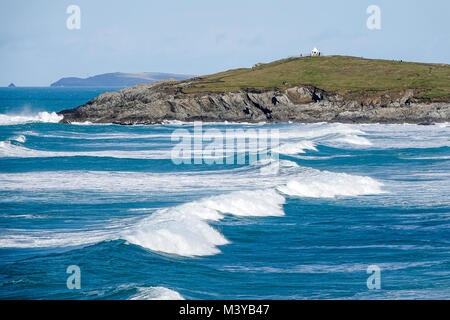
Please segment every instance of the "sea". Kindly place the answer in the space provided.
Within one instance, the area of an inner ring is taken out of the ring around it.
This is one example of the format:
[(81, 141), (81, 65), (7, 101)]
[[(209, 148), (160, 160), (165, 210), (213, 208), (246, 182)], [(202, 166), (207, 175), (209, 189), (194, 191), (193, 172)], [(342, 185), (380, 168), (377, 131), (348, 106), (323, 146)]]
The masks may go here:
[[(329, 123), (301, 124), (167, 122), (163, 124), (126, 126), (84, 123), (62, 124), (56, 112), (81, 105), (100, 94), (118, 88), (0, 88), (0, 299), (296, 299), (450, 299), (450, 124), (444, 123), (426, 126), (407, 124), (351, 124)], [(230, 152), (219, 153), (228, 143)], [(250, 147), (255, 136), (259, 142)], [(235, 143), (239, 137), (245, 144)]]

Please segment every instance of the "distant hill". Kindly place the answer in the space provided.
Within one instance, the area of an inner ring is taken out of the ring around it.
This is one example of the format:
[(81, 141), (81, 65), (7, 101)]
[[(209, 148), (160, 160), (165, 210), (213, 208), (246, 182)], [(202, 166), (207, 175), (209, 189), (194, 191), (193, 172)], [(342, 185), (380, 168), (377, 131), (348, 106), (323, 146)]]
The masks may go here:
[(63, 78), (51, 84), (51, 87), (126, 87), (168, 79), (183, 80), (194, 77), (191, 75), (149, 72), (137, 73), (125, 73), (117, 72), (115, 73), (108, 73), (85, 78), (69, 77)]
[(11, 83), (7, 86), (10, 88), (14, 88), (17, 86), (13, 83)]

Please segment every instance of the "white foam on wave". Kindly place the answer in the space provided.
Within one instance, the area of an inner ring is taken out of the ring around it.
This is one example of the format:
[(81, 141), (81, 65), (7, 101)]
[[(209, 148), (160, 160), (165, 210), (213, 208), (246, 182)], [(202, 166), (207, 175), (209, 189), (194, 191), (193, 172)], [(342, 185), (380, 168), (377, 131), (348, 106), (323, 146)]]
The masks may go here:
[(402, 148), (427, 149), (431, 148), (450, 147), (450, 139), (448, 138), (450, 134), (450, 126), (446, 123), (439, 124), (426, 126), (411, 124), (366, 124), (354, 125), (364, 130), (372, 143), (371, 149), (398, 149)]
[(173, 290), (163, 287), (137, 287), (138, 292), (129, 298), (129, 300), (184, 300), (183, 296), (182, 296), (177, 292)]
[[(329, 264), (317, 263), (315, 264), (304, 264), (286, 267), (264, 266), (244, 266), (240, 265), (223, 267), (222, 270), (230, 272), (239, 272), (243, 271), (253, 273), (282, 273), (287, 274), (291, 273), (308, 274), (319, 274), (342, 273), (346, 273), (363, 272), (367, 270), (368, 265), (360, 263), (346, 263), (337, 265), (335, 264)], [(425, 261), (423, 262), (403, 262), (381, 263), (376, 263), (383, 270), (400, 270), (418, 267), (429, 267), (437, 264), (441, 264), (442, 262)]]
[(36, 115), (14, 115), (0, 114), (0, 125), (13, 125), (29, 123), (37, 122), (46, 123), (57, 123), (63, 119), (63, 117), (54, 112), (50, 113), (46, 112), (40, 112)]
[[(38, 158), (61, 157), (74, 157), (78, 156), (93, 157), (106, 157), (124, 159), (170, 159), (171, 154), (170, 150), (137, 150), (133, 151), (129, 150), (109, 150), (87, 151), (51, 151), (32, 149), (24, 146), (13, 144), (9, 141), (0, 141), (0, 157), (7, 158)], [(26, 138), (22, 135), (23, 139), (15, 141), (21, 142), (25, 142)]]
[(180, 121), (181, 120), (164, 120), (162, 123), (162, 125), (166, 125), (179, 126), (184, 126), (192, 124), (192, 123)]
[(86, 245), (97, 243), (107, 240), (113, 240), (117, 239), (117, 232), (120, 230), (118, 226), (115, 228), (110, 228), (114, 230), (106, 230), (102, 229), (98, 230), (62, 230), (58, 231), (52, 230), (42, 230), (36, 231), (12, 229), (7, 232), (0, 235), (0, 247), (5, 248), (46, 248), (69, 247), (85, 246)]
[[(450, 146), (448, 136), (450, 128), (447, 122), (431, 126), (405, 125), (359, 124), (334, 124), (320, 123), (318, 124), (298, 124), (261, 126), (261, 129), (279, 129), (280, 153), (292, 154), (301, 153), (307, 150), (314, 150), (308, 143), (314, 146), (322, 145), (334, 147), (341, 147), (364, 148), (370, 146), (374, 148), (424, 148)], [(71, 139), (98, 139), (102, 140), (109, 139), (119, 139), (123, 140), (132, 139), (149, 139), (156, 138), (166, 140), (170, 144), (171, 133), (158, 130), (159, 126), (155, 126), (151, 128), (157, 132), (125, 132), (105, 134), (70, 132), (63, 132), (59, 134), (47, 134), (29, 133), (46, 137), (55, 137)], [(56, 114), (43, 112), (41, 116), (20, 116), (0, 115), (0, 125), (41, 121), (46, 122), (58, 122), (61, 118)], [(214, 139), (224, 135), (225, 131), (221, 129), (217, 132), (208, 129), (209, 124), (203, 124), (205, 130), (203, 135), (204, 139)], [(245, 136), (252, 138), (258, 138), (258, 129), (254, 129)], [(240, 137), (241, 133), (237, 132), (229, 137)], [(234, 128), (229, 123), (230, 129)], [(82, 123), (88, 125), (90, 123)]]
[(89, 121), (86, 121), (82, 122), (72, 122), (69, 124), (73, 125), (88, 126), (95, 125), (91, 122)]
[(254, 217), (271, 216), (283, 216), (284, 212), (281, 207), (285, 202), (285, 198), (274, 190), (255, 190), (253, 191), (239, 191), (229, 194), (212, 197), (199, 202), (200, 205), (224, 213), (231, 214), (237, 216), (250, 216)]
[(171, 208), (159, 210), (143, 220), (134, 228), (121, 236), (129, 242), (154, 251), (191, 257), (217, 254), (221, 251), (216, 247), (230, 243), (223, 235), (207, 223), (211, 221), (217, 221), (223, 218), (223, 214), (230, 214), (240, 216), (281, 216), (285, 214), (282, 209), (285, 199), (274, 190), (260, 190), (256, 191), (240, 191), (229, 194), (212, 197), (202, 200), (192, 202)]
[(427, 157), (399, 157), (400, 159), (413, 160), (449, 160), (450, 158), (450, 156), (429, 156)]
[[(77, 140), (129, 140), (142, 139), (146, 140), (157, 139), (164, 139), (170, 140), (170, 134), (158, 133), (123, 133), (119, 132), (103, 133), (86, 133), (74, 131), (52, 131), (52, 133), (42, 133), (34, 131), (23, 131), (22, 134), (31, 136), (35, 136), (45, 138), (55, 138)], [(87, 123), (83, 123), (83, 125), (88, 125)]]
[(335, 123), (330, 124), (328, 123), (319, 123), (315, 124), (294, 124), (280, 127), (279, 134), (280, 141), (287, 140), (291, 142), (297, 140), (303, 141), (304, 140), (309, 140), (316, 144), (322, 144), (330, 146), (334, 146), (342, 144), (345, 145), (370, 145), (370, 141), (364, 137), (367, 134), (361, 128), (355, 125)]
[(343, 173), (336, 173), (324, 171), (311, 171), (299, 179), (299, 178), (289, 180), (287, 184), (277, 187), (278, 190), (286, 195), (302, 197), (325, 198), (331, 198), (339, 196), (349, 196), (372, 195), (385, 193), (382, 189), (383, 184), (370, 177), (356, 176)]
[[(254, 170), (229, 170), (205, 172), (163, 172), (159, 173), (145, 172), (93, 171), (49, 171), (18, 173), (0, 173), (0, 191), (13, 191), (48, 192), (52, 194), (58, 191), (64, 192), (69, 191), (92, 191), (96, 193), (135, 194), (142, 195), (156, 193), (163, 195), (168, 194), (182, 194), (215, 190), (217, 192), (236, 191), (246, 187), (251, 187), (252, 177), (258, 174), (258, 168), (251, 168)], [(277, 177), (262, 175), (258, 181), (258, 186), (264, 188), (273, 186), (273, 182)]]
[[(192, 152), (185, 155), (181, 152), (174, 152), (170, 145), (163, 149), (158, 149), (122, 150), (115, 150), (115, 149), (91, 151), (55, 151), (39, 150), (13, 144), (8, 141), (0, 141), (0, 157), (7, 158), (38, 158), (61, 157), (75, 157), (79, 156), (90, 157), (105, 157), (123, 159), (162, 159), (181, 160), (185, 158), (192, 161), (191, 157), (198, 156), (204, 160), (207, 159), (223, 159), (223, 154), (198, 150), (192, 150)], [(250, 149), (243, 148), (236, 150), (236, 153), (245, 153), (247, 152), (256, 153), (262, 150), (251, 147)], [(139, 144), (138, 147), (145, 147), (147, 144)], [(104, 147), (108, 144), (104, 143), (98, 146)], [(128, 148), (133, 145), (127, 144)], [(149, 144), (152, 147), (156, 144)], [(116, 143), (111, 145), (115, 147)]]
[(314, 142), (307, 140), (303, 140), (305, 141), (294, 142), (290, 142), (281, 144), (277, 147), (273, 148), (272, 151), (278, 153), (288, 155), (293, 155), (301, 153), (305, 153), (307, 149), (308, 150), (317, 151), (316, 145)]
[(347, 135), (344, 137), (340, 137), (335, 139), (334, 141), (341, 142), (354, 145), (365, 146), (371, 146), (372, 144), (373, 143), (369, 140), (363, 137), (356, 135)]
[[(257, 189), (269, 189), (277, 187), (289, 194), (296, 194), (293, 190), (300, 184), (309, 191), (297, 192), (301, 197), (310, 194), (329, 196), (330, 192), (324, 192), (339, 185), (339, 190), (332, 192), (336, 195), (363, 195), (372, 192), (379, 193), (382, 184), (373, 179), (347, 174), (322, 171), (302, 166), (288, 160), (274, 161), (267, 160), (248, 167), (227, 170), (196, 172), (132, 172), (98, 171), (57, 171), (14, 173), (0, 173), (0, 191), (15, 191), (37, 193), (49, 193), (49, 197), (56, 197), (60, 192), (66, 197), (73, 193), (68, 191), (79, 191), (86, 192), (91, 191), (92, 196), (81, 200), (96, 198), (101, 193), (139, 196), (139, 197), (157, 194), (161, 196), (194, 194), (208, 194), (213, 190), (218, 193), (226, 193), (240, 191), (249, 191)], [(70, 200), (78, 203), (79, 199), (75, 198)]]
[(21, 143), (25, 143), (26, 141), (26, 136), (22, 135), (18, 135), (16, 136), (11, 138), (7, 141), (15, 141)]
[[(443, 123), (432, 126), (422, 126), (410, 124), (359, 124), (320, 123), (316, 124), (299, 124), (262, 126), (245, 133), (248, 139), (258, 138), (258, 129), (279, 130), (278, 136), (280, 143), (280, 148), (291, 146), (308, 141), (316, 146), (321, 145), (337, 147), (365, 148), (369, 146), (373, 148), (402, 148), (406, 147), (423, 148), (450, 146), (448, 137), (450, 128), (449, 123)], [(63, 134), (60, 138), (87, 139), (149, 139), (154, 138), (170, 140), (171, 132), (158, 131), (156, 132), (129, 132), (105, 134), (83, 134), (76, 132)], [(204, 130), (203, 138), (211, 140), (225, 135), (225, 130), (208, 130), (209, 123), (203, 123)], [(240, 137), (243, 133), (237, 132), (229, 134), (230, 137)], [(299, 150), (314, 150), (307, 147), (302, 149), (300, 145), (296, 145)], [(227, 125), (233, 130), (232, 123)], [(158, 130), (158, 125), (151, 130)], [(189, 129), (192, 135), (193, 130)]]
[[(146, 132), (140, 133), (128, 132), (104, 134), (67, 132), (41, 134), (33, 131), (26, 131), (26, 134), (46, 138), (80, 139), (93, 140), (110, 140), (115, 142), (109, 145), (111, 149), (105, 150), (106, 143), (99, 145), (103, 149), (96, 151), (59, 151), (34, 149), (9, 143), (9, 141), (0, 142), (0, 157), (19, 158), (58, 157), (73, 157), (77, 156), (96, 157), (107, 157), (123, 159), (181, 159), (192, 156), (188, 154), (173, 153), (175, 145), (171, 140), (171, 132), (162, 132), (156, 129), (156, 132)], [(352, 126), (336, 124), (321, 124), (317, 125), (294, 125), (287, 127), (279, 127), (280, 145), (272, 147), (271, 152), (288, 155), (302, 154), (308, 150), (317, 151), (316, 145), (329, 145), (335, 147), (340, 144), (356, 146), (366, 146), (371, 145), (370, 141), (362, 136), (364, 132)], [(244, 153), (257, 153), (265, 151), (267, 147), (261, 146), (257, 143), (247, 143), (249, 144), (238, 145), (234, 152), (239, 154)], [(147, 139), (151, 141), (158, 138), (157, 147), (150, 149), (144, 144), (132, 145), (133, 142), (125, 142), (129, 139)], [(225, 132), (220, 130), (206, 130), (203, 134), (203, 138), (209, 140), (217, 138), (222, 138)], [(223, 153), (214, 154), (206, 150), (192, 150), (196, 155), (201, 154), (203, 159), (223, 158)], [(259, 130), (247, 131), (246, 137), (255, 141), (259, 136)], [(242, 132), (238, 130), (230, 135), (227, 131), (227, 137), (241, 138)], [(120, 146), (133, 147), (133, 150), (120, 150)], [(41, 116), (42, 120), (46, 120), (46, 116)], [(205, 141), (204, 148), (209, 145)], [(117, 139), (124, 140), (118, 143)], [(90, 143), (91, 148), (96, 146)]]

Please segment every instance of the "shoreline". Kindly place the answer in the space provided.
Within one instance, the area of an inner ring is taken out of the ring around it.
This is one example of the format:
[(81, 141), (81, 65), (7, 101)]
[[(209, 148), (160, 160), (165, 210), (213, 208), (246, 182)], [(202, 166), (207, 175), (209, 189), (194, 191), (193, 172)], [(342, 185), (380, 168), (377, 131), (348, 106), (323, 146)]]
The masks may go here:
[(111, 123), (74, 122), (64, 122), (63, 120), (58, 123), (62, 124), (84, 126), (92, 125), (93, 126), (121, 126), (125, 127), (140, 126), (156, 126), (160, 125), (167, 126), (193, 126), (196, 122), (200, 122), (204, 125), (215, 125), (219, 126), (236, 125), (260, 126), (267, 125), (289, 125), (294, 124), (301, 125), (324, 124), (360, 125), (399, 125), (422, 126), (429, 126), (450, 125), (450, 121), (446, 121), (429, 123), (394, 122), (337, 122), (339, 121), (331, 122), (322, 121), (314, 122), (233, 122), (225, 121), (221, 122), (213, 121), (201, 121), (203, 120), (188, 121), (168, 120), (164, 122), (147, 124), (148, 123), (135, 123), (131, 124)]
[(198, 120), (190, 121), (181, 121), (175, 120), (176, 122), (171, 122), (145, 123), (93, 123), (88, 121), (84, 122), (65, 122), (61, 119), (60, 124), (77, 125), (83, 126), (84, 125), (103, 126), (114, 125), (127, 127), (128, 126), (154, 126), (161, 125), (174, 126), (178, 125), (183, 126), (190, 126), (197, 122), (200, 122), (204, 125), (252, 125), (256, 126), (261, 125), (294, 124), (304, 125), (315, 124), (331, 124), (354, 125), (405, 125), (428, 126), (432, 126), (446, 124), (450, 123), (450, 121), (434, 122), (416, 122), (418, 123), (410, 122), (352, 122), (330, 121), (304, 122), (234, 122), (227, 122), (229, 121), (222, 122)]
[(404, 123), (428, 125), (450, 121), (450, 102), (429, 102), (413, 98), (413, 92), (409, 90), (395, 96), (386, 94), (381, 97), (370, 97), (363, 101), (347, 99), (336, 93), (329, 92), (310, 86), (294, 86), (286, 89), (258, 90), (254, 89), (228, 92), (184, 93), (183, 88), (187, 84), (168, 81), (161, 82), (127, 88), (117, 91), (104, 93), (79, 107), (58, 112), (58, 116), (63, 116), (62, 123), (78, 122), (105, 123), (124, 125), (142, 125), (161, 124), (168, 121), (192, 122), (196, 121), (209, 122), (252, 123), (321, 123), (319, 122), (357, 124), (368, 123), (399, 124)]

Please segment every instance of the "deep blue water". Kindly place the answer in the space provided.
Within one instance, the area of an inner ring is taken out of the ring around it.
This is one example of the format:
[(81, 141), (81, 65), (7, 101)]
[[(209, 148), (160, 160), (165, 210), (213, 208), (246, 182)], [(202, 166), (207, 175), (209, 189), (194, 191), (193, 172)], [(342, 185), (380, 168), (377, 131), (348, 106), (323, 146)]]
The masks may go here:
[[(174, 164), (172, 152), (178, 142), (171, 139), (174, 132), (181, 129), (186, 135), (194, 132), (193, 124), (172, 123), (152, 126), (132, 126), (73, 124), (58, 124), (59, 117), (51, 112), (78, 106), (106, 90), (99, 88), (0, 88), (0, 299), (148, 299), (152, 298), (219, 299), (450, 299), (450, 127), (447, 123), (431, 126), (401, 125), (288, 124), (203, 124), (203, 134), (216, 139), (228, 129), (257, 133), (266, 130), (279, 133), (280, 146), (270, 150), (280, 158), (251, 163), (247, 153), (244, 164)], [(71, 290), (66, 286), (67, 266), (77, 265), (81, 272), (81, 288)], [(375, 264), (380, 270), (381, 290), (369, 290), (367, 286), (367, 268)]]

